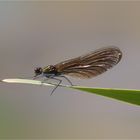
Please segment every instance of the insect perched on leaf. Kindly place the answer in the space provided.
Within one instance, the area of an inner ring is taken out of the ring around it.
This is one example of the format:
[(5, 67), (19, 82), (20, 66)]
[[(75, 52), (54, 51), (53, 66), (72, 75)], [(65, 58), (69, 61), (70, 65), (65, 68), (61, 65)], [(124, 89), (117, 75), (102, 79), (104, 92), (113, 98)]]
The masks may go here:
[(41, 75), (47, 78), (46, 80), (50, 79), (54, 79), (59, 81), (59, 82), (53, 90), (51, 94), (52, 94), (57, 87), (61, 84), (62, 80), (61, 80), (55, 77), (61, 77), (65, 78), (72, 86), (72, 82), (66, 77), (67, 75), (69, 76), (81, 78), (91, 78), (103, 73), (104, 72), (111, 68), (115, 65), (120, 61), (122, 57), (122, 53), (119, 48), (115, 47), (106, 47), (108, 48), (103, 48), (89, 53), (76, 58), (64, 61), (59, 63), (55, 65), (48, 65), (48, 66), (43, 68), (39, 67), (34, 70), (35, 73), (35, 77)]

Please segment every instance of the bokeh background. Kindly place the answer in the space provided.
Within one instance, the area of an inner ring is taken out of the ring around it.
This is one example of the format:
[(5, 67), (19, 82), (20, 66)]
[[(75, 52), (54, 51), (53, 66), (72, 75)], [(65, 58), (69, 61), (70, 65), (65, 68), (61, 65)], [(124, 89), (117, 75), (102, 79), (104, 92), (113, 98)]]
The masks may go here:
[[(140, 89), (140, 31), (140, 2), (98, 2), (0, 2), (0, 79), (32, 76), (34, 67), (40, 66), (43, 67), (50, 64), (55, 64), (64, 60), (72, 58), (106, 46), (113, 45), (117, 46), (123, 51), (123, 56), (122, 60), (117, 66), (105, 73), (95, 78), (88, 80), (82, 80), (70, 78), (74, 84), (86, 86), (99, 87), (121, 88)], [(63, 139), (64, 138), (76, 139), (101, 138), (123, 138), (121, 139), (128, 138), (132, 139), (136, 138), (140, 139), (140, 107), (131, 105), (113, 100), (103, 97), (75, 90), (62, 88), (58, 88), (52, 96), (49, 95), (52, 90), (52, 87), (18, 84), (12, 84), (0, 83), (0, 138), (55, 138)], [(63, 82), (67, 85), (66, 81)]]

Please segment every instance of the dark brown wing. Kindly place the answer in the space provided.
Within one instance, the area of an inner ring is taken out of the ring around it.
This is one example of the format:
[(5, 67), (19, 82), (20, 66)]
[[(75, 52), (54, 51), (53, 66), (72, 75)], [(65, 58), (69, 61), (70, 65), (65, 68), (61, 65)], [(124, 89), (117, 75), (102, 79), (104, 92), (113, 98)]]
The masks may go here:
[(100, 74), (101, 74), (111, 68), (115, 65), (121, 60), (122, 54), (122, 53), (119, 48), (115, 47), (110, 47), (106, 48), (103, 48), (93, 52), (87, 54), (76, 58), (65, 61), (55, 65), (57, 71), (65, 75), (69, 75), (74, 77), (85, 78), (91, 78)]

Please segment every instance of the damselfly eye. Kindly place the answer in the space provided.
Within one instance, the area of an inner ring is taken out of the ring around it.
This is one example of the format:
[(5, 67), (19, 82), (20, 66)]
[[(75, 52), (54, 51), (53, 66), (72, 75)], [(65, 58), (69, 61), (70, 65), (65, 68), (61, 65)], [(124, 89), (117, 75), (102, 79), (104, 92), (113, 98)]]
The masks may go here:
[(35, 71), (35, 75), (38, 75), (42, 74), (42, 68), (40, 67), (36, 68), (35, 67), (34, 73)]

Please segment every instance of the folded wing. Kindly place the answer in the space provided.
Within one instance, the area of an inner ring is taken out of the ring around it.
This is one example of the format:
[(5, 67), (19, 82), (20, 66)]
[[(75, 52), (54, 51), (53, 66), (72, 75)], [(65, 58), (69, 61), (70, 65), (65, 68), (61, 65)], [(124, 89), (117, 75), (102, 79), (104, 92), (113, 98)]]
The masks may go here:
[(79, 57), (73, 59), (67, 60), (58, 64), (55, 65), (57, 71), (65, 75), (69, 75), (74, 77), (85, 78), (91, 78), (100, 74), (101, 74), (111, 68), (115, 65), (121, 60), (122, 54), (122, 53), (119, 48), (115, 47), (109, 47), (107, 48), (103, 48), (93, 52), (91, 52), (85, 55), (83, 55)]

